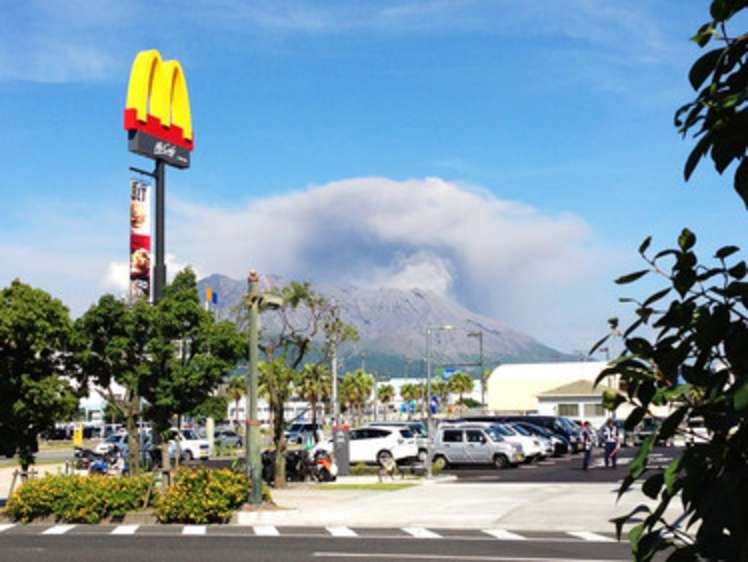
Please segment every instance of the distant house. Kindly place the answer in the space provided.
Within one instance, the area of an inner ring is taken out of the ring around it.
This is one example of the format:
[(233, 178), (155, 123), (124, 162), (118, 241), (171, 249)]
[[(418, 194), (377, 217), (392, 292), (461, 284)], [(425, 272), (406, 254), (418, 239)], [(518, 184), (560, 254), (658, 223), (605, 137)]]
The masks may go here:
[(602, 407), (602, 396), (606, 389), (612, 388), (605, 384), (601, 384), (595, 387), (592, 381), (581, 379), (541, 393), (537, 395), (539, 405), (538, 414), (545, 415), (563, 416), (573, 419), (580, 419), (588, 421), (597, 427), (603, 424), (610, 414)]

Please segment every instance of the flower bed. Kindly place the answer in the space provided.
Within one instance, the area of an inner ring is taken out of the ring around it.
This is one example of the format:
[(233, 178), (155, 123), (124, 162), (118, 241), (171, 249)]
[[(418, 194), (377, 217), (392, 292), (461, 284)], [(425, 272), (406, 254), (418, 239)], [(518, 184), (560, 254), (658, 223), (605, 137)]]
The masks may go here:
[[(155, 503), (157, 518), (164, 523), (184, 523), (188, 524), (221, 523), (228, 522), (235, 510), (246, 501), (249, 490), (249, 480), (246, 475), (227, 469), (216, 470), (183, 468), (176, 473), (174, 485), (163, 493)], [(263, 483), (263, 500), (271, 501), (270, 490)]]
[(152, 480), (150, 477), (128, 478), (120, 478), (104, 476), (79, 476), (49, 475), (39, 479), (31, 480), (23, 484), (11, 497), (6, 507), (6, 514), (13, 520), (27, 522), (37, 519), (52, 516), (61, 521), (72, 523), (97, 523), (106, 518), (121, 519), (129, 512), (141, 509), (145, 501), (147, 492)]

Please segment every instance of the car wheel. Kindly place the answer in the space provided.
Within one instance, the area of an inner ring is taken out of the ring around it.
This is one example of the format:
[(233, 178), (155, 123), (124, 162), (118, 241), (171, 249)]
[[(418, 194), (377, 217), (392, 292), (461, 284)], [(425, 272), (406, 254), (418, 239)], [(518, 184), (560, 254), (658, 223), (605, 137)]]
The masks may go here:
[(493, 462), (496, 469), (504, 469), (508, 467), (510, 463), (506, 455), (498, 454), (494, 456)]
[(183, 457), (185, 462), (189, 462), (193, 460), (194, 458), (192, 452), (188, 450), (187, 450), (183, 452)]
[(428, 451), (424, 449), (420, 449), (417, 456), (419, 462), (424, 463), (427, 461), (428, 455)]
[(393, 460), (393, 456), (391, 452), (386, 450), (382, 450), (377, 455), (377, 461), (380, 466), (384, 466), (384, 465), (389, 463)]
[(436, 455), (433, 459), (433, 464), (437, 464), (438, 463), (443, 464), (443, 468), (447, 468), (449, 467), (449, 463), (446, 457), (442, 455)]

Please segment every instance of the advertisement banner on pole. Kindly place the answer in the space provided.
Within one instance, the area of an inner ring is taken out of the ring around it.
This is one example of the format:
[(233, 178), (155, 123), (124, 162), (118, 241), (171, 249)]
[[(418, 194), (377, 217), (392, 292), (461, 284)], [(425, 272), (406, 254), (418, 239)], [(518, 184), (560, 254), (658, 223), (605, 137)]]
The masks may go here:
[(150, 184), (137, 179), (131, 179), (130, 186), (131, 190), (130, 205), (130, 272), (129, 297), (131, 302), (141, 299), (146, 299), (150, 298), (151, 272), (151, 249), (150, 200)]

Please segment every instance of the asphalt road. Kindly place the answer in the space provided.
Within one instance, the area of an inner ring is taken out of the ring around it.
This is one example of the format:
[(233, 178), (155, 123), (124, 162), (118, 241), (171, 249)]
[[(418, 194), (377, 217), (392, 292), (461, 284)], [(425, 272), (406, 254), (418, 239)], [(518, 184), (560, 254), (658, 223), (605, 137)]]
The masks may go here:
[(254, 536), (241, 528), (208, 528), (206, 534), (195, 536), (168, 533), (119, 536), (97, 532), (94, 526), (89, 533), (54, 535), (45, 535), (32, 532), (0, 535), (0, 562), (37, 562), (53, 560), (57, 562), (111, 562), (130, 561), (145, 562), (171, 560), (182, 562), (235, 562), (239, 560), (258, 562), (359, 562), (368, 560), (378, 562), (399, 562), (411, 560), (425, 562), (563, 562), (575, 560), (615, 562), (630, 559), (630, 551), (625, 543), (599, 543), (551, 537), (540, 537), (522, 541), (502, 540), (455, 534), (436, 539), (421, 539), (405, 536), (381, 536), (377, 530), (370, 530), (370, 534), (352, 538), (331, 537), (311, 534), (271, 537)]
[[(444, 472), (458, 476), (458, 482), (472, 483), (511, 482), (517, 483), (530, 482), (556, 483), (575, 482), (617, 482), (623, 479), (628, 471), (628, 467), (639, 447), (628, 447), (620, 451), (617, 469), (604, 468), (603, 449), (596, 449), (593, 453), (591, 469), (587, 471), (582, 470), (582, 454), (568, 455), (557, 458), (549, 458), (544, 461), (528, 465), (524, 464), (516, 468), (498, 470), (491, 467), (472, 467), (468, 466), (450, 467)], [(679, 454), (679, 449), (675, 448), (658, 447), (653, 449), (650, 459), (650, 466), (665, 466)]]

